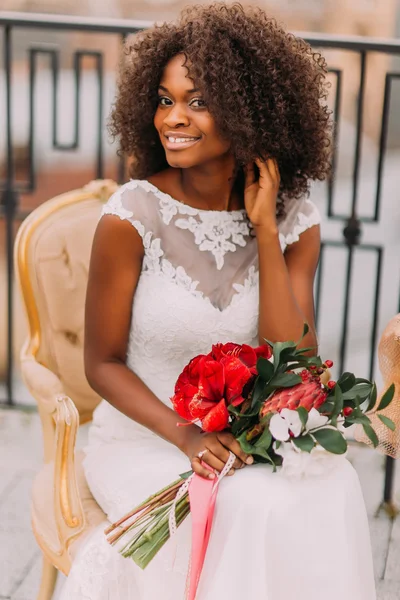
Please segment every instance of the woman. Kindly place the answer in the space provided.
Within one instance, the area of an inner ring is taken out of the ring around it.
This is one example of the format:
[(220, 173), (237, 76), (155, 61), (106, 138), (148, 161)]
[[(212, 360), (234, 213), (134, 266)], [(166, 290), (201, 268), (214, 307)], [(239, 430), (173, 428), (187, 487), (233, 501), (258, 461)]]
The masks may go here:
[[(201, 476), (212, 477), (223, 468), (230, 450), (238, 457), (230, 475), (220, 485), (212, 534), (197, 594), (198, 600), (253, 598), (257, 600), (373, 600), (375, 596), (367, 521), (357, 476), (345, 458), (324, 477), (291, 481), (261, 465), (253, 464), (229, 433), (203, 434), (196, 425), (181, 427), (169, 401), (178, 375), (193, 356), (210, 351), (212, 343), (231, 341), (257, 346), (265, 340), (299, 339), (305, 319), (311, 328), (303, 344), (316, 347), (313, 298), (313, 282), (320, 249), (319, 214), (306, 197), (310, 180), (324, 178), (329, 168), (329, 114), (324, 104), (326, 62), (303, 41), (287, 34), (260, 10), (216, 4), (188, 9), (177, 23), (164, 25), (142, 33), (127, 46), (112, 123), (112, 132), (119, 137), (122, 151), (132, 158), (132, 178), (106, 204), (94, 238), (87, 295), (85, 358), (87, 378), (94, 389), (105, 399), (95, 412), (84, 464), (89, 487), (111, 522), (191, 467)], [(183, 597), (190, 550), (190, 519), (177, 530), (176, 543), (168, 542), (144, 572), (104, 541), (104, 524), (83, 544), (66, 584), (62, 600), (176, 600)], [(200, 457), (214, 472), (201, 465)]]

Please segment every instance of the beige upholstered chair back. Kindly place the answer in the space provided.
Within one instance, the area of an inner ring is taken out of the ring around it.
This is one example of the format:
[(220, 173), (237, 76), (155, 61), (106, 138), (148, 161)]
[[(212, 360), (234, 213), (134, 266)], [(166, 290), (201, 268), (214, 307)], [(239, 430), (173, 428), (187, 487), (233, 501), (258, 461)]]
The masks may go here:
[(63, 387), (63, 392), (72, 398), (79, 412), (81, 423), (90, 419), (99, 399), (89, 386), (85, 377), (83, 359), (84, 309), (90, 254), (94, 232), (99, 218), (102, 205), (117, 187), (115, 183), (107, 180), (93, 182), (83, 189), (67, 193), (50, 200), (39, 207), (24, 222), (19, 233), (17, 260), (20, 280), (29, 322), (30, 335), (21, 357), (33, 357), (57, 376)]

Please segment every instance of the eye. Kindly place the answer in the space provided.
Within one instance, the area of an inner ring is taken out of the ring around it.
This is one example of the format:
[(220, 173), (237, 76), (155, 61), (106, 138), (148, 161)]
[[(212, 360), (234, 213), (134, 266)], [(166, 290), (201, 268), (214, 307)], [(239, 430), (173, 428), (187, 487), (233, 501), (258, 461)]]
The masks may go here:
[(190, 103), (190, 107), (195, 108), (206, 108), (206, 104), (204, 100), (201, 98), (194, 98)]
[(158, 98), (158, 105), (161, 106), (171, 106), (172, 104), (172, 102), (168, 97), (162, 96)]

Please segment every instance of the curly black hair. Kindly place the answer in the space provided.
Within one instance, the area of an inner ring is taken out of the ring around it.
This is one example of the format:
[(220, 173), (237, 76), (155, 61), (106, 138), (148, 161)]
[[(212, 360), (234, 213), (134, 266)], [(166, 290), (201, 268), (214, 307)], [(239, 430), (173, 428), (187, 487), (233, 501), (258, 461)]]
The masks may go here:
[(287, 32), (259, 8), (245, 8), (238, 3), (230, 4), (217, 2), (210, 5), (200, 5), (185, 9), (177, 22), (160, 25), (136, 35), (126, 44), (119, 81), (117, 98), (111, 115), (110, 128), (111, 134), (120, 139), (120, 152), (132, 158), (130, 176), (145, 179), (167, 167), (166, 156), (153, 123), (158, 101), (158, 86), (164, 69), (169, 60), (178, 54), (185, 54), (190, 76), (200, 90), (222, 136), (229, 140), (239, 168), (256, 158), (274, 157), (278, 162), (281, 178), (277, 215), (284, 213), (284, 204), (286, 200), (299, 198), (308, 192), (310, 180), (323, 180), (330, 169), (331, 122), (327, 102), (326, 60), (303, 40)]

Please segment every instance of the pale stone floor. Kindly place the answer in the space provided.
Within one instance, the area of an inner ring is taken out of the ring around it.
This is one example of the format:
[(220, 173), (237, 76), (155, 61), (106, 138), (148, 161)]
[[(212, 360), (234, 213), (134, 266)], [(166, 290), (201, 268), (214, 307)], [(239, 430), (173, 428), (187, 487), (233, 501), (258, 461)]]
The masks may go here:
[[(41, 565), (41, 556), (30, 528), (29, 499), (32, 480), (42, 461), (40, 423), (37, 413), (1, 409), (0, 414), (0, 600), (36, 600), (39, 584)], [(379, 600), (398, 600), (400, 596), (400, 517), (392, 523), (382, 512), (377, 518), (375, 513), (380, 502), (383, 483), (383, 457), (368, 448), (354, 445), (350, 451), (350, 458), (359, 473), (369, 516)], [(400, 476), (398, 476), (395, 496), (400, 506)], [(61, 575), (58, 590), (62, 587), (63, 579)]]

